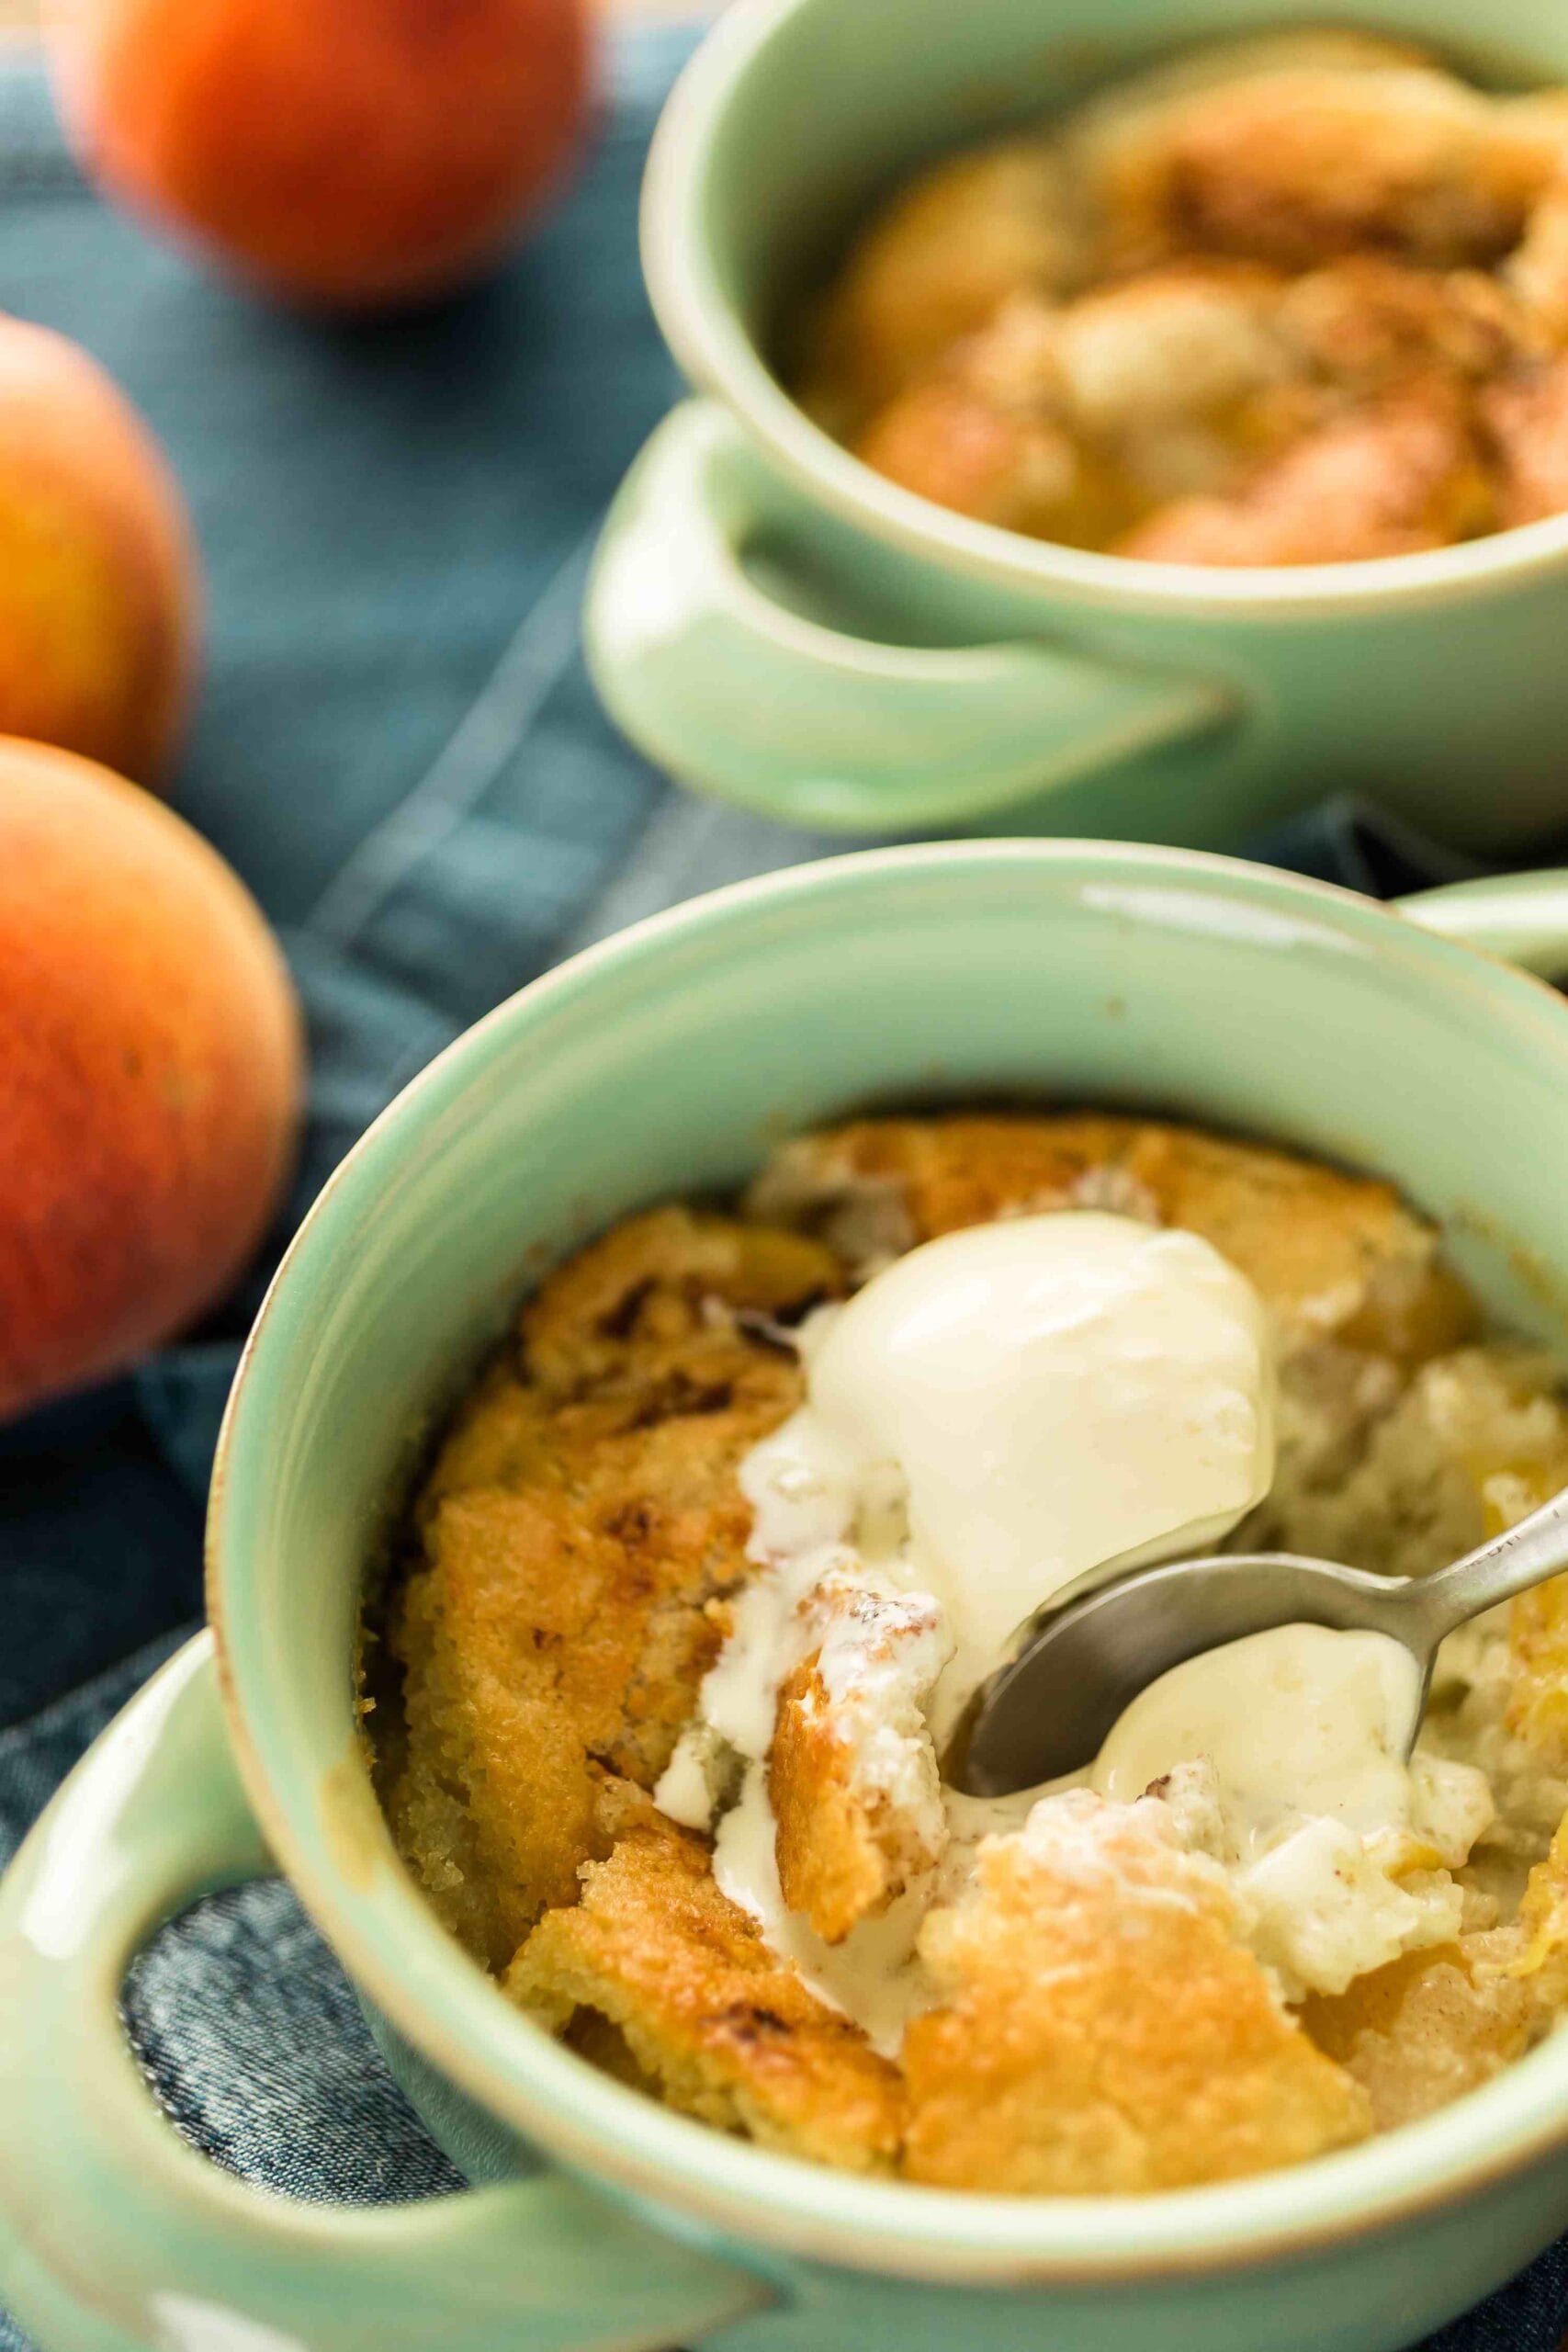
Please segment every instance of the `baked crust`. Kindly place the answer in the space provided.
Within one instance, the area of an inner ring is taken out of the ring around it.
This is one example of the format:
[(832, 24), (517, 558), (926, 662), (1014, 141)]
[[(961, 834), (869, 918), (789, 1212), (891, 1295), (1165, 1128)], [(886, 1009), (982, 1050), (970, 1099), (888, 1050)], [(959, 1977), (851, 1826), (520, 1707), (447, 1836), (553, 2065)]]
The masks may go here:
[(1555, 168), (1552, 143), (1465, 85), (1420, 66), (1342, 73), (1304, 66), (1236, 80), (1171, 106), (1141, 143), (1130, 142), (1106, 191), (1122, 255), (1190, 245), (1298, 268), (1355, 252), (1393, 252), (1438, 266), (1495, 262), (1517, 241)]
[(1365, 2137), (1372, 2120), (1367, 2094), (1319, 2052), (1279, 2005), (1258, 1962), (1235, 1938), (1233, 1903), (1218, 1873), (1176, 1846), (1157, 1802), (1116, 1806), (1080, 1790), (1042, 1803), (1020, 1835), (982, 1844), (976, 1879), (955, 1905), (928, 1917), (919, 1951), (946, 1999), (911, 2022), (902, 2051), (909, 2106), (904, 2162), (908, 2177), (939, 2186), (1021, 2194), (1131, 2193), (1224, 2179), (1301, 2160)]
[(1013, 1215), (1076, 1206), (1111, 1210), (1198, 1232), (1252, 1281), (1287, 1337), (1334, 1337), (1419, 1358), (1455, 1342), (1473, 1316), (1457, 1284), (1438, 1267), (1434, 1232), (1407, 1209), (1391, 1186), (1250, 1142), (1207, 1135), (1188, 1127), (1111, 1114), (1067, 1113), (1047, 1116), (961, 1114), (860, 1121), (798, 1139), (774, 1159), (748, 1196), (753, 1213), (817, 1231), (843, 1255), (886, 1256), (952, 1230)]
[(680, 2110), (771, 2147), (848, 2169), (887, 2172), (894, 2165), (900, 2137), (902, 2097), (898, 2070), (870, 2049), (859, 2029), (809, 1991), (793, 1966), (773, 1957), (754, 1921), (716, 1887), (706, 1842), (661, 1821), (632, 1829), (607, 1860), (585, 1864), (580, 1902), (547, 1913), (504, 1976), (506, 1991), (554, 2032), (581, 2031), (585, 2013), (616, 2030), (638, 2070)]
[(1326, 421), (1303, 435), (1225, 494), (1200, 493), (1172, 500), (1113, 542), (1112, 552), (1142, 560), (1214, 566), (1282, 566), (1367, 560), (1435, 549), (1486, 532), (1493, 522), (1492, 490), (1476, 450), (1468, 404), (1450, 383), (1440, 379), (1403, 388), (1396, 394)]
[(797, 1405), (802, 1384), (794, 1356), (748, 1329), (735, 1312), (791, 1313), (840, 1284), (832, 1257), (806, 1238), (665, 1207), (621, 1226), (548, 1281), (522, 1317), (522, 1374), (503, 1362), (493, 1367), (443, 1447), (418, 1509), (422, 1557), (393, 1600), (387, 1637), (403, 1674), (404, 1753), (384, 1794), (401, 1849), (450, 1926), (491, 1967), (504, 1966), (543, 1906), (575, 1899), (579, 1864), (607, 1849), (594, 1818), (596, 1787), (607, 1772), (649, 1789), (666, 1763), (724, 1635), (723, 1600), (746, 1576), (750, 1514), (735, 1480), (743, 1454)]
[(828, 1637), (780, 1686), (769, 1771), (769, 1793), (776, 1823), (775, 1858), (784, 1903), (829, 1944), (839, 1944), (862, 1919), (877, 1916), (940, 1860), (946, 1836), (938, 1763), (921, 1705), (951, 1651), (936, 1605), (925, 1595), (878, 1589), (874, 1581), (829, 1577), (811, 1597), (810, 1618)]
[(885, 1911), (902, 1883), (897, 1848), (890, 1849), (873, 1794), (858, 1786), (852, 1748), (836, 1725), (815, 1654), (782, 1683), (768, 1771), (769, 1792), (776, 1824), (776, 1860), (784, 1903), (829, 1943), (839, 1943), (861, 1919)]

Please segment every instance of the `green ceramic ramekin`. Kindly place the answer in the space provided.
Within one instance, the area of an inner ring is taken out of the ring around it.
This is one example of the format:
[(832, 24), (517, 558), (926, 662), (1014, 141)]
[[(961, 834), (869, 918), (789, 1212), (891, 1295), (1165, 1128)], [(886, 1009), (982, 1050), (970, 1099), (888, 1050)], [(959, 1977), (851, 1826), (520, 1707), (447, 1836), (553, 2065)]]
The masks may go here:
[[(1486, 2088), (1418, 2126), (1289, 2173), (1145, 2199), (1029, 2200), (956, 2195), (838, 2175), (716, 2135), (603, 2076), (525, 2020), (444, 1933), (395, 1860), (356, 1745), (351, 1663), (363, 1573), (385, 1511), (423, 1438), (537, 1270), (623, 1211), (673, 1191), (733, 1184), (789, 1130), (879, 1100), (1010, 1096), (1147, 1106), (1268, 1136), (1389, 1174), (1444, 1226), (1457, 1259), (1503, 1314), (1564, 1337), (1568, 1294), (1568, 1003), (1464, 940), (1547, 970), (1568, 967), (1568, 875), (1461, 887), (1395, 911), (1273, 871), (1179, 852), (1032, 841), (935, 846), (850, 857), (724, 891), (627, 932), (525, 989), (451, 1047), (381, 1118), (332, 1181), (289, 1253), (252, 1337), (225, 1425), (211, 1512), (211, 1602), (218, 1635), (191, 1645), (127, 1712), (55, 1798), (0, 1888), (0, 2296), (51, 2351), (385, 2352), (388, 2345), (519, 2352), (713, 2343), (729, 2352), (1385, 2352), (1478, 2297), (1550, 2239), (1568, 2209), (1568, 2040), (1551, 2042)], [(358, 1985), (414, 2104), (481, 2190), (413, 2208), (336, 2211), (259, 2195), (206, 2165), (154, 2109), (115, 2015), (123, 1967), (161, 1920), (203, 1890), (266, 1870), (271, 1849)]]
[(589, 656), (604, 701), (627, 732), (659, 763), (697, 787), (783, 820), (854, 833), (978, 829), (1100, 835), (1223, 848), (1334, 785), (1366, 790), (1459, 846), (1499, 854), (1568, 820), (1568, 516), (1439, 552), (1348, 565), (1227, 571), (1139, 562), (1042, 544), (946, 512), (882, 480), (813, 427), (780, 388), (770, 367), (781, 320), (873, 197), (919, 160), (1002, 120), (1048, 109), (1175, 45), (1280, 21), (1354, 21), (1428, 40), (1502, 82), (1568, 81), (1568, 9), (1538, 0), (739, 0), (687, 69), (660, 125), (644, 193), (644, 267), (662, 330), (703, 398), (661, 424), (628, 478), (606, 526), (587, 606)]

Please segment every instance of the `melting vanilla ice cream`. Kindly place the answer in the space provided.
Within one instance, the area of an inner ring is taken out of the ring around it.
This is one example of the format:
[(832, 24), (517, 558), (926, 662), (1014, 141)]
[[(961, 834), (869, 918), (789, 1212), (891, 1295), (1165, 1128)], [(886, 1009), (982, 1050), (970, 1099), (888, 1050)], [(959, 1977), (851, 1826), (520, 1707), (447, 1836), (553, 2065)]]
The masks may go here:
[[(933, 1757), (969, 1694), (1007, 1657), (1034, 1612), (1071, 1583), (1214, 1545), (1267, 1491), (1273, 1469), (1272, 1383), (1265, 1315), (1253, 1287), (1200, 1237), (1095, 1211), (1058, 1211), (961, 1230), (917, 1248), (873, 1277), (847, 1305), (821, 1309), (800, 1330), (807, 1402), (742, 1464), (760, 1573), (737, 1602), (731, 1632), (655, 1799), (674, 1819), (716, 1831), (715, 1877), (818, 1988), (895, 2051), (908, 2016), (931, 1996), (914, 1951), (924, 1913), (960, 1889), (982, 1837), (1016, 1829), (1044, 1792), (987, 1803), (939, 1789)], [(1190, 1662), (1143, 1693), (1114, 1730), (1091, 1778), (1100, 1794), (1131, 1801), (1158, 1781), (1187, 1843), (1227, 1872), (1247, 1937), (1291, 1998), (1455, 1931), (1459, 1894), (1438, 1865), (1461, 1860), (1491, 1811), (1483, 1781), (1465, 1768), (1404, 1761), (1418, 1691), (1413, 1665), (1393, 1642), (1293, 1625)], [(782, 1685), (810, 1657), (874, 1805), (903, 1809), (928, 1866), (890, 1902), (829, 1946), (783, 1899), (767, 1771)], [(823, 1632), (822, 1595), (859, 1591), (868, 1618), (893, 1624), (905, 1600), (908, 1638), (877, 1644)]]
[(1389, 1636), (1364, 1632), (1337, 1634), (1319, 1625), (1297, 1623), (1276, 1627), (1201, 1654), (1160, 1676), (1131, 1703), (1113, 1728), (1092, 1771), (1091, 1783), (1100, 1793), (1130, 1803), (1176, 1766), (1193, 1758), (1208, 1758), (1224, 1804), (1227, 1827), (1241, 1852), (1258, 1853), (1276, 1831), (1286, 1797), (1281, 1768), (1288, 1758), (1290, 1803), (1302, 1814), (1333, 1816), (1367, 1831), (1401, 1818), (1408, 1792), (1404, 1758), (1415, 1733), (1421, 1677), (1412, 1654)]
[(807, 1332), (808, 1438), (861, 1481), (892, 1472), (902, 1489), (911, 1558), (945, 1609), (957, 1649), (946, 1687), (970, 1689), (1003, 1657), (1010, 1638), (1045, 1600), (1079, 1577), (1214, 1543), (1267, 1491), (1272, 1470), (1272, 1421), (1264, 1315), (1253, 1288), (1200, 1237), (1104, 1213), (1069, 1212), (1017, 1218), (947, 1235), (903, 1256)]
[(1128, 1803), (1155, 1787), (1175, 1806), (1189, 1844), (1227, 1867), (1247, 1939), (1292, 1999), (1310, 1990), (1333, 1993), (1404, 1951), (1448, 1940), (1459, 1931), (1461, 1893), (1446, 1872), (1462, 1862), (1494, 1812), (1487, 1781), (1473, 1767), (1423, 1756), (1405, 1762), (1417, 1721), (1422, 1679), (1413, 1656), (1389, 1636), (1291, 1623), (1190, 1658), (1161, 1677), (1131, 1703), (1111, 1733), (1089, 1777), (1098, 1793)]

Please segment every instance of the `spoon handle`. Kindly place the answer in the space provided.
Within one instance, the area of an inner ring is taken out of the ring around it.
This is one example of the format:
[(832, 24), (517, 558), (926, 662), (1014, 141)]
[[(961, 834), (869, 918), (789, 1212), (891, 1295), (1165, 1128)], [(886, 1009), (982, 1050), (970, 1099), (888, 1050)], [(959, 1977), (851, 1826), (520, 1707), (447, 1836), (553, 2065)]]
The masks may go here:
[(1568, 1569), (1568, 1493), (1567, 1489), (1513, 1526), (1446, 1568), (1420, 1580), (1409, 1594), (1409, 1606), (1419, 1614), (1432, 1644), (1485, 1610)]

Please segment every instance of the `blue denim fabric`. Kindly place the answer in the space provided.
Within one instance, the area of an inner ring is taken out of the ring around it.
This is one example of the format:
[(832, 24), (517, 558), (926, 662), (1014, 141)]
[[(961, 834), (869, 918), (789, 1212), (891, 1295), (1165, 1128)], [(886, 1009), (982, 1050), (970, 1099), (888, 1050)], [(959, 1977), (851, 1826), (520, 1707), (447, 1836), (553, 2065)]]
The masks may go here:
[[(37, 74), (0, 70), (0, 306), (79, 336), (127, 386), (165, 441), (190, 497), (210, 583), (209, 674), (177, 803), (242, 870), (282, 932), (310, 1020), (312, 1079), (307, 1150), (291, 1198), (254, 1271), (201, 1331), (117, 1382), (0, 1434), (0, 1863), (76, 1757), (197, 1619), (200, 1511), (218, 1419), (241, 1338), (277, 1247), (344, 1148), (410, 1076), (468, 1022), (569, 951), (694, 891), (820, 854), (831, 844), (675, 794), (613, 734), (585, 682), (576, 621), (587, 560), (604, 507), (628, 459), (677, 388), (642, 295), (635, 243), (635, 192), (654, 112), (690, 36), (660, 32), (616, 42), (606, 56), (608, 98), (585, 169), (522, 254), (483, 288), (417, 317), (347, 328), (304, 322), (231, 292), (96, 203), (64, 156)], [(125, 2018), (152, 2084), (176, 2125), (219, 2164), (270, 2188), (324, 2201), (414, 2199), (457, 2185), (381, 2065), (340, 1972), (285, 1887), (274, 1881), (210, 1898), (162, 1933), (127, 1984)], [(1261, 855), (1384, 895), (1459, 869), (1371, 811), (1337, 801), (1258, 846)], [(1445, 2352), (1550, 2352), (1568, 2318), (1568, 2254), (1560, 2248), (1433, 2345)], [(0, 2313), (0, 2352), (27, 2350)]]

